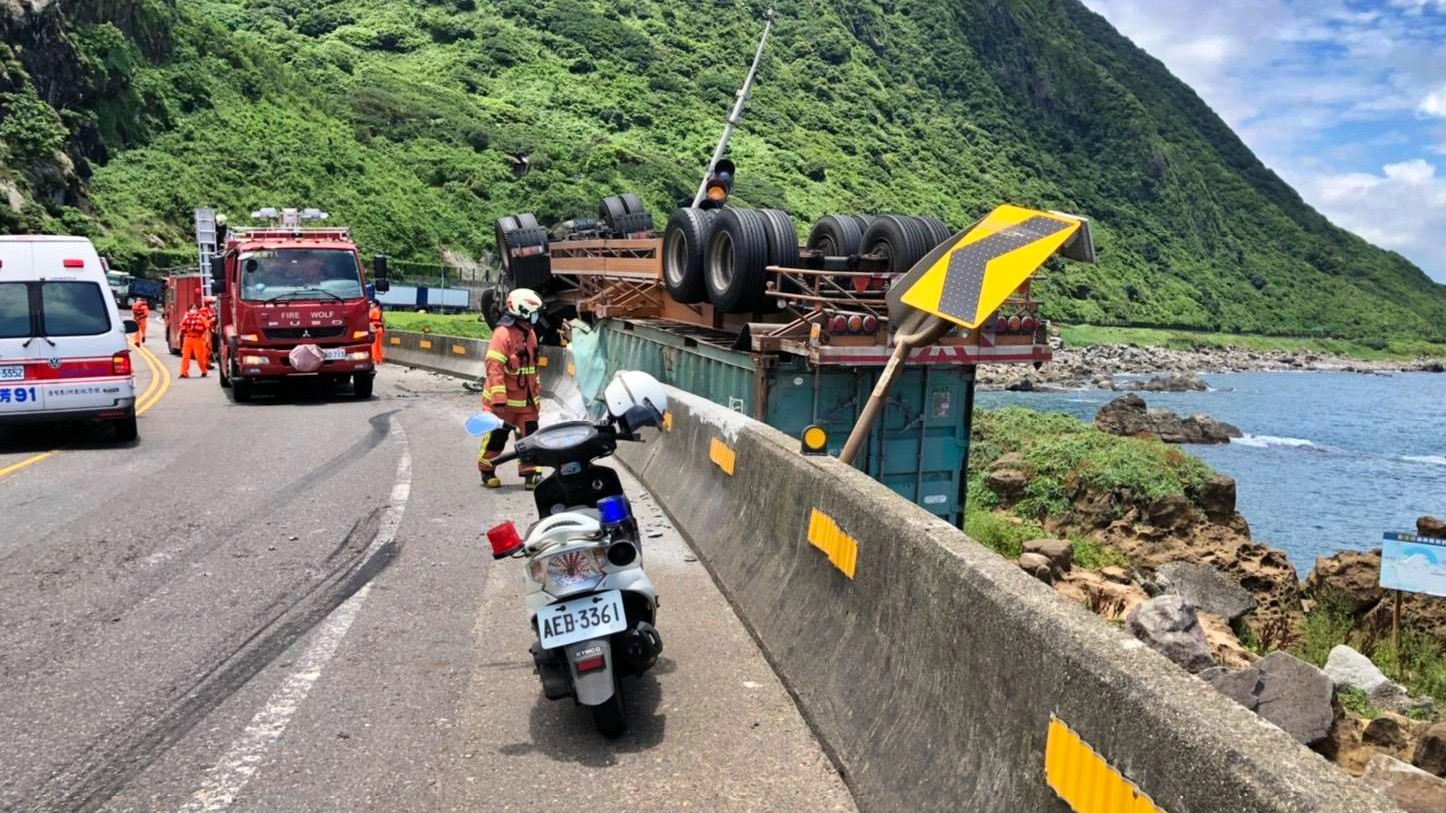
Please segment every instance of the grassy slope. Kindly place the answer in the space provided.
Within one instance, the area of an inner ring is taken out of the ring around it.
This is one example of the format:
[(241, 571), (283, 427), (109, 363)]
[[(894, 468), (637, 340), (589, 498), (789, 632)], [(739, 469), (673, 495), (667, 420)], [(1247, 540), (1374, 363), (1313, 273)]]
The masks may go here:
[[(109, 251), (124, 259), (139, 258), (148, 241), (183, 247), (189, 207), (209, 202), (236, 214), (264, 204), (309, 203), (329, 208), (369, 246), (405, 259), (433, 262), (444, 247), (476, 256), (490, 248), (490, 220), (526, 208), (549, 220), (591, 210), (608, 191), (635, 190), (661, 213), (692, 190), (759, 31), (756, 2), (533, 0), (402, 2), (398, 0), (146, 0), (145, 7), (171, 14), (166, 47), (129, 53), (92, 20), (77, 35), (119, 91), (96, 111), (107, 139), (124, 146), (88, 183)], [(1102, 263), (1056, 269), (1047, 285), (1049, 315), (1067, 321), (1274, 334), (1446, 339), (1446, 292), (1404, 260), (1329, 226), (1259, 162), (1189, 90), (1075, 0), (779, 0), (777, 33), (733, 153), (742, 169), (735, 196), (740, 203), (783, 207), (803, 223), (834, 210), (936, 213), (961, 226), (1001, 200), (1082, 212), (1097, 219)], [(533, 171), (522, 181), (511, 177), (511, 155), (528, 154)], [(57, 209), (50, 221), (78, 222)]]
[(441, 335), (478, 339), (490, 339), (492, 330), (474, 314), (455, 314), (451, 315), (437, 314), (411, 313), (402, 311), (386, 311), (385, 322), (388, 329), (417, 332), (433, 333)]

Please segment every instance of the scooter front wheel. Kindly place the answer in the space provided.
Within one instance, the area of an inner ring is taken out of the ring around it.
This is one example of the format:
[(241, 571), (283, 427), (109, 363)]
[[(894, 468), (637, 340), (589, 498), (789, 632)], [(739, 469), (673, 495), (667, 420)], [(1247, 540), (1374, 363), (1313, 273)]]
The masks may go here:
[(600, 734), (608, 738), (616, 738), (622, 735), (626, 727), (625, 722), (621, 682), (615, 676), (613, 694), (608, 700), (599, 705), (591, 706), (594, 722)]

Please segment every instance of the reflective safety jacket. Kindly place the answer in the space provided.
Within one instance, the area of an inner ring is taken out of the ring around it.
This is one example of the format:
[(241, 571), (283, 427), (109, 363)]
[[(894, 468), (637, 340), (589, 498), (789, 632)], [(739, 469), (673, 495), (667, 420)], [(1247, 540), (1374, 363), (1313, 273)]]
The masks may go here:
[(214, 329), (216, 317), (214, 311), (208, 306), (203, 306), (197, 311), (205, 321), (206, 327), (208, 332)]
[(182, 335), (189, 337), (204, 337), (210, 329), (210, 323), (202, 312), (198, 311), (188, 311), (179, 324), (179, 329)]
[(137, 300), (131, 307), (133, 317), (136, 321), (147, 320), (150, 310), (148, 303), (144, 300)]
[(534, 332), (505, 317), (496, 327), (489, 343), (485, 361), (486, 377), (483, 393), (484, 404), (490, 407), (501, 407), (511, 410), (535, 410), (541, 405), (541, 387), (537, 364), (537, 340)]
[(374, 305), (369, 308), (368, 316), (370, 325), (373, 332), (379, 332), (384, 326), (382, 311), (380, 307)]

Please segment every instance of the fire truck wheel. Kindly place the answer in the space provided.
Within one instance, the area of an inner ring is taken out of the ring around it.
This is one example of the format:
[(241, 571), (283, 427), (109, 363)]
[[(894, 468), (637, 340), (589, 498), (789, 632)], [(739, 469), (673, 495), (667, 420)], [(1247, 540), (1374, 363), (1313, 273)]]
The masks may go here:
[(515, 216), (515, 219), (519, 228), (537, 228), (539, 224), (535, 216), (530, 213), (522, 213)]
[(791, 217), (785, 211), (774, 209), (758, 210), (764, 220), (767, 237), (769, 265), (796, 268), (799, 263), (799, 250), (798, 236)]
[(619, 218), (628, 213), (628, 212), (620, 196), (612, 195), (603, 198), (599, 204), (598, 211), (599, 219), (611, 225), (615, 218)]
[(881, 254), (887, 259), (887, 267), (890, 273), (905, 273), (928, 252), (927, 237), (922, 226), (909, 218), (886, 214), (877, 218), (864, 233), (860, 249), (862, 254)]
[(247, 378), (235, 377), (232, 382), (232, 398), (237, 403), (246, 403), (250, 401), (253, 393), (253, 381)]
[(830, 215), (822, 218), (811, 229), (807, 243), (809, 249), (820, 250), (827, 256), (849, 256), (857, 253), (862, 240), (863, 228), (851, 215)]
[(670, 295), (675, 301), (686, 304), (702, 302), (707, 296), (705, 277), (705, 250), (719, 211), (681, 208), (673, 213), (666, 226), (663, 244), (663, 267), (665, 284)]
[(930, 216), (922, 216), (912, 218), (922, 225), (929, 237), (928, 241), (930, 250), (948, 240), (953, 236), (954, 232), (940, 219)]
[(725, 313), (741, 313), (755, 310), (763, 301), (768, 260), (768, 238), (765, 218), (758, 211), (745, 209), (725, 209), (718, 217), (708, 243), (706, 263), (706, 282), (709, 298), (717, 309)]
[(632, 214), (646, 214), (646, 209), (642, 201), (636, 194), (630, 193), (624, 193), (619, 197), (627, 213)]
[(374, 373), (357, 373), (352, 376), (353, 390), (354, 396), (360, 400), (366, 400), (372, 397), (374, 386)]
[(496, 220), (495, 231), (496, 247), (504, 273), (510, 270), (510, 257), (508, 252), (506, 235), (520, 227), (515, 216), (505, 216)]

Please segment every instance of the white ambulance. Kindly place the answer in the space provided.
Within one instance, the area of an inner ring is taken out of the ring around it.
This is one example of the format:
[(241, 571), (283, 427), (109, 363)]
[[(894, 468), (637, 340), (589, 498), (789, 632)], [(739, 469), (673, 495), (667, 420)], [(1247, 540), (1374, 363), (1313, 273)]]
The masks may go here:
[(78, 237), (38, 236), (0, 236), (0, 426), (29, 422), (106, 421), (114, 425), (119, 441), (136, 439), (136, 392), (131, 350), (125, 334), (135, 327), (117, 313), (101, 260), (89, 240)]

